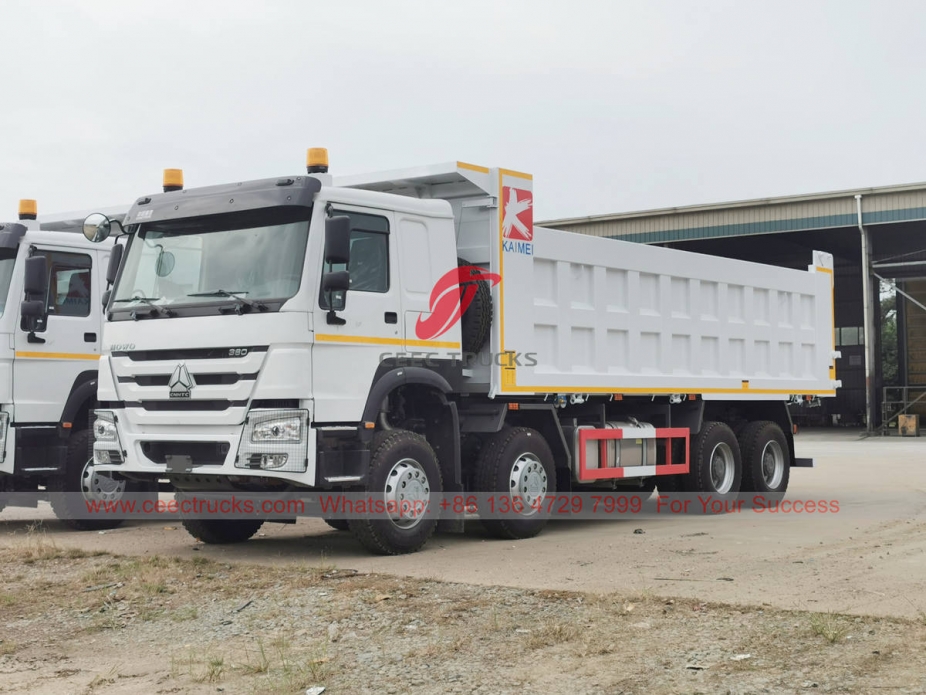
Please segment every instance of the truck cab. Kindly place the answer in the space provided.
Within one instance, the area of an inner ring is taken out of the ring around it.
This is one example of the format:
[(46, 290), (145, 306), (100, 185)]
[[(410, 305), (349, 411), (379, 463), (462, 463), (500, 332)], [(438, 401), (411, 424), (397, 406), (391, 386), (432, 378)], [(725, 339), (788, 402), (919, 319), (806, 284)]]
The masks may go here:
[(114, 242), (90, 243), (79, 231), (83, 215), (61, 215), (38, 220), (35, 201), (23, 200), (17, 222), (0, 223), (0, 508), (6, 504), (35, 506), (40, 497), (48, 497), (57, 516), (76, 529), (106, 528), (116, 523), (111, 520), (89, 519), (81, 504), (84, 499), (116, 499), (125, 491), (126, 483), (98, 473), (92, 468), (90, 418), (96, 402), (97, 372), (102, 334), (102, 296), (106, 289), (106, 271)]

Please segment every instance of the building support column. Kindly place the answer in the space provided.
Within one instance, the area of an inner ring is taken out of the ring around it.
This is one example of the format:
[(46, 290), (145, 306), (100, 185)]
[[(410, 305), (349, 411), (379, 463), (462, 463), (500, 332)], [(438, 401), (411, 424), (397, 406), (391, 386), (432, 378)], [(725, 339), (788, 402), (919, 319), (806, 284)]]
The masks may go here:
[(861, 253), (863, 305), (863, 330), (864, 352), (865, 382), (866, 422), (866, 430), (870, 435), (874, 430), (874, 420), (873, 405), (875, 400), (873, 391), (874, 387), (872, 369), (874, 358), (873, 350), (875, 341), (874, 323), (872, 312), (872, 297), (870, 255), (870, 241), (868, 233), (863, 224), (862, 207), (862, 194), (855, 195), (857, 206), (857, 222), (860, 233)]

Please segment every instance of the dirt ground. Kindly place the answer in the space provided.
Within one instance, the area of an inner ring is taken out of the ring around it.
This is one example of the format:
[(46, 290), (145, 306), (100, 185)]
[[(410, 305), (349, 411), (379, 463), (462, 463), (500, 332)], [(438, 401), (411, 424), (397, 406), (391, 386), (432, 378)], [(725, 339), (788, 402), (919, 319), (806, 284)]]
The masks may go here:
[(4, 571), (0, 587), (0, 693), (300, 693), (323, 686), (326, 693), (531, 693), (826, 692), (926, 692), (926, 621), (784, 611), (761, 607), (741, 608), (687, 599), (664, 599), (645, 592), (594, 594), (479, 586), (365, 574), (328, 566), (268, 567), (222, 563), (206, 559), (128, 558), (61, 548), (40, 531), (33, 531), (0, 550)]
[(391, 559), (367, 556), (351, 538), (311, 518), (294, 525), (267, 524), (253, 541), (233, 547), (196, 544), (176, 522), (143, 522), (105, 533), (69, 533), (46, 509), (6, 509), (0, 517), (0, 692), (206, 692), (303, 693), (312, 686), (327, 687), (326, 693), (458, 693), (883, 692), (926, 692), (926, 440), (860, 439), (855, 432), (801, 434), (797, 454), (817, 458), (817, 469), (792, 471), (791, 497), (840, 500), (838, 515), (671, 517), (647, 520), (556, 522), (535, 540), (512, 542), (490, 541), (475, 524), (464, 536), (436, 536), (420, 553)]

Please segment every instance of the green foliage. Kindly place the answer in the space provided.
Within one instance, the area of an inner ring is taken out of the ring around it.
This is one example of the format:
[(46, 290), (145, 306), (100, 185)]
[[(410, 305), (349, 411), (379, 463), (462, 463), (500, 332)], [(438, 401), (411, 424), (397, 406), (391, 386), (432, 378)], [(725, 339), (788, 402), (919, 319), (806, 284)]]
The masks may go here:
[(886, 286), (882, 285), (880, 305), (881, 317), (881, 358), (883, 385), (888, 386), (899, 385), (898, 345), (896, 299), (896, 294), (893, 289), (886, 291)]

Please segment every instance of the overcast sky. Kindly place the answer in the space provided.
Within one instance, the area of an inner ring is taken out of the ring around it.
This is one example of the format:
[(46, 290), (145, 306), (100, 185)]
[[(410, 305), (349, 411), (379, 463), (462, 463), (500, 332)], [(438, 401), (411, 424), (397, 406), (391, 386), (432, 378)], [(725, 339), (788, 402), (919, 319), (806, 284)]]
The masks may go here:
[(188, 187), (302, 172), (306, 147), (327, 146), (334, 174), (348, 174), (459, 160), (534, 173), (535, 220), (926, 180), (926, 2), (735, 2), (429, 1), (134, 2), (1, 0), (0, 5), (0, 218), (15, 219), (17, 199), (34, 196), (45, 213), (116, 205), (158, 190), (163, 167), (183, 167)]

